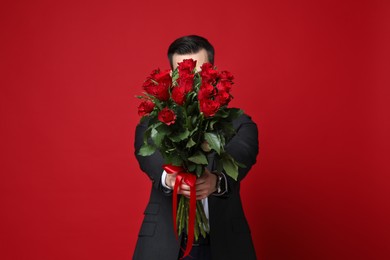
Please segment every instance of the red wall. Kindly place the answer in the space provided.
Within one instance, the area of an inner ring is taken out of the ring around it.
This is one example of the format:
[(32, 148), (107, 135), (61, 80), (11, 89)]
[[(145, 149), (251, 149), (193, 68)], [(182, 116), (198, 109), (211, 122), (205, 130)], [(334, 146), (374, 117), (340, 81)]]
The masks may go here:
[(234, 72), (236, 83), (234, 105), (241, 107), (259, 124), (261, 149), (257, 165), (242, 183), (242, 195), (259, 259), (389, 259), (390, 225), (389, 157), (390, 153), (389, 77), (390, 63), (390, 6), (388, 1), (246, 1), (152, 1), (11, 1), (2, 1), (0, 9), (0, 106), (1, 110), (0, 258), (8, 260), (23, 259), (131, 259), (150, 188), (149, 180), (139, 170), (133, 155), (134, 128), (138, 120), (135, 95), (140, 93), (143, 79), (155, 67), (167, 68), (166, 51), (171, 41), (180, 36), (194, 33), (206, 36), (216, 47), (216, 66)]

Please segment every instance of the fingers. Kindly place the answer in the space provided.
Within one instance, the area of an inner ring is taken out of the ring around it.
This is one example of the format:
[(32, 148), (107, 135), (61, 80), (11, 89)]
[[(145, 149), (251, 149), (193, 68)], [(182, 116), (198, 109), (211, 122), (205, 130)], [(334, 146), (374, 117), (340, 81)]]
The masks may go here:
[(190, 189), (190, 186), (184, 183), (182, 183), (179, 188), (181, 191), (190, 191), (191, 187)]
[(211, 189), (211, 185), (210, 182), (204, 182), (200, 184), (197, 184), (196, 187), (196, 192), (199, 193), (203, 191), (207, 191)]
[[(197, 200), (200, 200), (206, 198), (210, 193), (211, 189), (208, 183), (205, 183), (201, 185), (196, 185), (196, 193), (193, 195), (195, 195)], [(185, 184), (181, 184), (179, 188), (178, 193), (185, 196), (185, 197), (190, 198), (191, 191), (190, 186), (189, 186)]]
[[(196, 199), (199, 200), (203, 199), (207, 197), (216, 190), (215, 185), (216, 187), (216, 179), (215, 175), (211, 173), (208, 169), (205, 169), (205, 172), (198, 178), (197, 179), (195, 185), (196, 185), (195, 190), (196, 188)], [(190, 186), (184, 183), (180, 184), (178, 193), (183, 195), (188, 198), (190, 198)]]
[(195, 184), (198, 186), (199, 185), (201, 185), (207, 182), (207, 179), (205, 178), (201, 178), (201, 177), (197, 179)]
[(206, 168), (204, 173), (199, 177), (198, 177), (196, 181), (196, 185), (199, 185), (207, 182), (211, 174), (211, 172)]
[(203, 199), (207, 197), (213, 192), (214, 192), (214, 188), (211, 186), (209, 182), (206, 182), (202, 184), (196, 186), (196, 195), (198, 200)]
[(183, 183), (179, 186), (178, 193), (179, 194), (181, 194), (187, 197), (188, 199), (190, 196), (190, 186), (184, 183)]
[[(196, 196), (196, 200), (201, 200), (207, 197), (208, 197), (209, 194), (207, 190), (202, 190), (198, 192), (198, 190), (194, 195)], [(190, 191), (179, 191), (178, 193), (188, 198), (189, 200), (190, 196)]]

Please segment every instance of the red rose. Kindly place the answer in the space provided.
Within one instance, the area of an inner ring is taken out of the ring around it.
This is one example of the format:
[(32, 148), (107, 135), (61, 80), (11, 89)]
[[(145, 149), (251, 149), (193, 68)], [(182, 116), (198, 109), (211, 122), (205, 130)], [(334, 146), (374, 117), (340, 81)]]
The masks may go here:
[(156, 81), (154, 82), (156, 85), (156, 82), (158, 83), (171, 84), (172, 81), (170, 73), (170, 70), (166, 70), (162, 71), (158, 68), (151, 72), (150, 76), (147, 77), (147, 81), (148, 80)]
[(202, 78), (202, 82), (206, 82), (211, 84), (215, 83), (216, 79), (218, 75), (218, 71), (214, 70), (213, 65), (210, 63), (205, 63), (201, 66), (201, 70), (200, 74)]
[(207, 117), (214, 116), (217, 111), (218, 111), (220, 107), (220, 103), (214, 100), (207, 99), (205, 100), (200, 101), (200, 111), (203, 112), (204, 116)]
[(231, 89), (232, 83), (232, 82), (226, 80), (222, 80), (217, 83), (216, 87), (218, 90), (219, 91), (224, 91), (229, 93)]
[(144, 83), (143, 87), (146, 92), (151, 95), (162, 101), (167, 101), (169, 98), (169, 87), (171, 86), (164, 84), (160, 84), (156, 85), (153, 81), (149, 80), (148, 80)]
[(155, 105), (152, 101), (148, 100), (145, 100), (141, 102), (141, 103), (138, 107), (138, 115), (141, 116), (147, 115), (151, 112), (152, 112), (155, 106)]
[(230, 94), (225, 91), (219, 91), (216, 97), (215, 96), (215, 101), (216, 101), (222, 106), (226, 105), (230, 102), (231, 98)]
[(165, 101), (169, 99), (169, 87), (171, 86), (163, 84), (158, 84), (156, 90), (156, 94), (155, 96), (160, 100)]
[(202, 71), (206, 71), (211, 70), (213, 69), (213, 65), (211, 63), (207, 62), (207, 63), (202, 64), (200, 68), (201, 68)]
[(230, 72), (226, 71), (221, 71), (219, 74), (219, 78), (222, 80), (226, 80), (231, 81), (235, 78), (234, 77)]
[(157, 70), (153, 70), (151, 74), (144, 83), (143, 86), (144, 90), (149, 94), (153, 96), (162, 101), (167, 101), (169, 98), (169, 88), (171, 87), (172, 83), (172, 79), (170, 75), (170, 70), (160, 71), (160, 69), (155, 69)]
[(173, 87), (172, 92), (172, 98), (178, 105), (182, 105), (184, 104), (186, 95), (189, 92), (186, 92), (184, 87), (180, 86), (175, 86), (177, 87)]
[(182, 62), (178, 63), (178, 68), (179, 74), (180, 76), (186, 74), (192, 74), (194, 69), (196, 66), (196, 61), (192, 59), (184, 59)]
[(158, 72), (153, 75), (153, 79), (159, 83), (160, 84), (166, 85), (170, 86), (172, 83), (172, 79), (170, 74), (170, 70), (160, 71), (159, 69)]
[(165, 108), (161, 110), (158, 114), (158, 119), (162, 122), (169, 126), (170, 125), (175, 123), (176, 118), (176, 114), (170, 109), (166, 107)]
[(202, 85), (201, 85), (200, 89), (198, 93), (198, 100), (201, 101), (207, 99), (209, 99), (214, 95), (215, 91), (214, 87), (211, 85), (207, 83), (206, 83)]
[(143, 86), (142, 86), (145, 91), (150, 94), (155, 85), (155, 83), (149, 79), (147, 79), (143, 84)]
[(158, 68), (153, 70), (148, 78), (149, 80), (150, 78), (154, 79), (156, 74), (160, 73), (160, 69)]
[(178, 85), (184, 88), (187, 93), (191, 91), (193, 87), (194, 78), (194, 74), (182, 74), (184, 75), (180, 75), (180, 76), (177, 80)]

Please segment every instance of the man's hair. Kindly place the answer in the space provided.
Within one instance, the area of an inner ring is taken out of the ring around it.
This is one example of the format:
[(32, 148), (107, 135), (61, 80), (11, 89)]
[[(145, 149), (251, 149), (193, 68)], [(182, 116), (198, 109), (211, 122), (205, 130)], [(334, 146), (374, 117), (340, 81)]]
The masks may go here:
[(209, 42), (208, 40), (203, 37), (195, 35), (187, 35), (189, 36), (184, 36), (177, 39), (173, 42), (171, 44), (168, 49), (168, 57), (170, 64), (171, 68), (173, 68), (173, 56), (175, 53), (180, 55), (187, 54), (193, 54), (198, 52), (202, 49), (205, 49), (207, 53), (208, 57), (208, 61), (212, 64), (214, 64), (214, 52), (215, 54), (214, 48)]

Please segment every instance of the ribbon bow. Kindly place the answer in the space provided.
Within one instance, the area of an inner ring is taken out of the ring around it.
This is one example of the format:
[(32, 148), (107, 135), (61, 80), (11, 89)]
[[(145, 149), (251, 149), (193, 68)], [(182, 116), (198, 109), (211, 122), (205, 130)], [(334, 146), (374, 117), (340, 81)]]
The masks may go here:
[(189, 210), (188, 231), (188, 239), (186, 247), (183, 258), (187, 256), (190, 252), (192, 248), (194, 237), (194, 230), (196, 211), (196, 191), (195, 186), (196, 180), (196, 176), (192, 174), (186, 172), (184, 168), (179, 166), (175, 166), (170, 164), (164, 164), (163, 169), (169, 174), (177, 174), (173, 191), (173, 203), (172, 210), (174, 226), (175, 230), (176, 238), (178, 237), (177, 232), (177, 197), (178, 189), (182, 182), (186, 183), (190, 188), (190, 205)]

